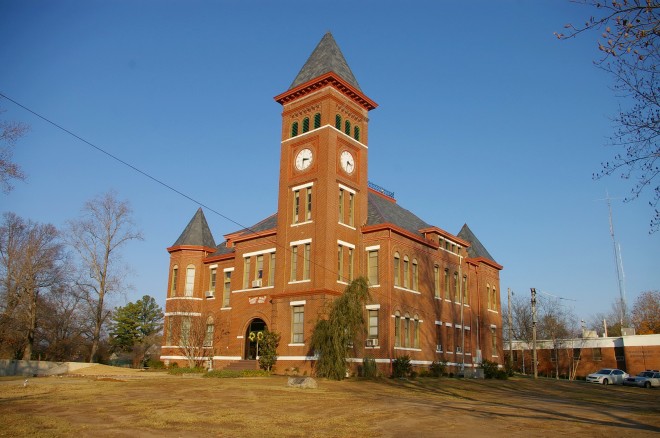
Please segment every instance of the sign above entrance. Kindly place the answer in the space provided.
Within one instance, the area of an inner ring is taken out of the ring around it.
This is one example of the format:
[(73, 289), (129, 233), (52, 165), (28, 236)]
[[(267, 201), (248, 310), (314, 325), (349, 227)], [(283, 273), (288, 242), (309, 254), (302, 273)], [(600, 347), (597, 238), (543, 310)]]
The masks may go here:
[(249, 304), (261, 304), (266, 302), (266, 300), (267, 296), (265, 294), (264, 296), (252, 297), (249, 298)]

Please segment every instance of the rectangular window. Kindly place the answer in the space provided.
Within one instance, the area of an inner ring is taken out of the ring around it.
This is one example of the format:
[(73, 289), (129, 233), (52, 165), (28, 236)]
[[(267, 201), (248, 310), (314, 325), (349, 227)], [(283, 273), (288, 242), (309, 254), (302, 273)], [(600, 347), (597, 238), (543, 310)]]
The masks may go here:
[(344, 223), (344, 190), (340, 187), (339, 192), (338, 206), (339, 210), (338, 213), (339, 221), (340, 223)]
[(214, 324), (211, 322), (207, 322), (206, 329), (206, 331), (203, 346), (205, 347), (209, 347), (213, 346), (214, 328)]
[(447, 267), (444, 271), (444, 285), (445, 295), (445, 299), (448, 300), (450, 299), (449, 278), (449, 271)]
[(354, 251), (351, 247), (348, 250), (348, 263), (349, 279), (348, 277), (349, 282), (353, 280), (354, 271), (353, 268), (353, 255)]
[(439, 352), (443, 351), (443, 347), (442, 342), (443, 344), (442, 337), (442, 324), (438, 322), (437, 321), (435, 326), (436, 344), (436, 351)]
[(293, 281), (292, 282), (297, 280), (297, 263), (298, 255), (297, 246), (292, 246), (291, 251), (291, 266), (290, 281)]
[(600, 347), (597, 347), (592, 349), (593, 360), (596, 361), (602, 361), (602, 351)]
[(306, 221), (310, 221), (311, 220), (312, 208), (312, 187), (310, 186), (311, 187), (307, 187), (307, 196), (306, 209), (305, 213)]
[(190, 331), (192, 322), (190, 317), (183, 317), (181, 326), (180, 341), (180, 345), (183, 346), (187, 346), (189, 345), (190, 335)]
[(580, 359), (581, 349), (579, 348), (573, 348), (573, 358), (574, 360), (578, 360)]
[(250, 278), (250, 269), (251, 261), (250, 257), (244, 257), (243, 278), (243, 289), (248, 289), (250, 286), (249, 282)]
[(337, 270), (338, 272), (338, 276), (337, 280), (339, 281), (343, 281), (343, 247), (342, 245), (338, 245), (338, 266)]
[(497, 356), (498, 354), (497, 336), (497, 332), (495, 327), (491, 327), (491, 341), (492, 355)]
[(378, 309), (369, 309), (368, 312), (368, 337), (371, 339), (378, 339)]
[(171, 317), (167, 319), (166, 330), (166, 345), (172, 345), (172, 321)]
[(177, 285), (178, 277), (178, 267), (174, 267), (172, 271), (171, 296), (173, 297), (176, 296)]
[(370, 285), (377, 285), (379, 280), (378, 263), (378, 250), (372, 250), (368, 252), (368, 280)]
[(293, 193), (294, 198), (293, 201), (293, 223), (297, 223), (299, 222), (300, 202), (300, 190), (295, 190)]
[(271, 253), (270, 255), (269, 272), (268, 285), (270, 286), (274, 286), (275, 266), (275, 253)]
[(454, 272), (453, 280), (454, 296), (454, 301), (456, 302), (460, 302), (460, 295), (458, 277), (458, 273)]
[(420, 338), (420, 322), (418, 318), (416, 317), (414, 321), (414, 348), (419, 348)]
[(462, 282), (463, 296), (463, 304), (468, 305), (469, 305), (468, 295), (467, 282), (467, 276), (463, 276)]
[(311, 245), (310, 243), (306, 243), (304, 247), (304, 269), (303, 280), (309, 280), (310, 278), (311, 255)]
[(257, 254), (256, 259), (255, 279), (262, 279), (263, 275), (263, 263), (264, 265), (263, 255), (258, 255)]
[(348, 216), (348, 224), (351, 226), (355, 225), (354, 224), (354, 200), (355, 196), (353, 193), (349, 193), (349, 197)]
[(438, 266), (434, 266), (434, 297), (436, 298), (440, 298), (440, 279), (439, 268)]
[(193, 267), (188, 267), (186, 271), (186, 275), (185, 294), (186, 297), (190, 297), (193, 296), (193, 292), (195, 275), (195, 268)]
[(496, 311), (498, 310), (497, 301), (497, 292), (494, 286), (492, 289), (492, 296), (493, 294), (492, 301), (492, 309)]
[(223, 307), (228, 307), (230, 303), (231, 281), (231, 271), (225, 271), (224, 273), (223, 302)]
[(304, 335), (303, 331), (304, 327), (304, 306), (292, 306), (292, 343), (299, 344), (304, 343)]
[(209, 286), (210, 284), (210, 290), (215, 291), (216, 284), (216, 280), (217, 268), (212, 268), (210, 271), (210, 281)]
[(492, 296), (490, 291), (490, 287), (488, 284), (486, 288), (487, 292), (487, 305), (489, 310), (492, 309)]

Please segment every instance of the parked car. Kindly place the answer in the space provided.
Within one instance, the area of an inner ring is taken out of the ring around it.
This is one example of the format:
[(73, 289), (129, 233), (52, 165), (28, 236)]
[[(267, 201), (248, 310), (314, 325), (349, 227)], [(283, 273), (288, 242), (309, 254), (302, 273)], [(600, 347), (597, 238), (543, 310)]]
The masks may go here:
[(629, 374), (619, 369), (604, 368), (594, 373), (587, 375), (586, 381), (590, 383), (598, 383), (606, 385), (611, 384), (623, 384), (624, 380), (629, 377)]
[(656, 370), (646, 370), (641, 372), (636, 376), (632, 377), (632, 376), (625, 378), (622, 385), (631, 386), (636, 386), (648, 388), (655, 387), (660, 387), (660, 371)]

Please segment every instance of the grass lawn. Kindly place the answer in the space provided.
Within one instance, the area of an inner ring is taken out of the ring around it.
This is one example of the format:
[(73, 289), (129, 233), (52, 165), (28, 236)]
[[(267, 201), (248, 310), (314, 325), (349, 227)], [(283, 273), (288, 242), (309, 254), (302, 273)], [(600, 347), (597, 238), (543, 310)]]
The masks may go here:
[(373, 381), (351, 379), (340, 382), (318, 380), (318, 389), (287, 388), (287, 378), (282, 376), (235, 379), (202, 378), (196, 375), (172, 376), (161, 373), (127, 373), (123, 375), (103, 374), (74, 377), (52, 377), (30, 378), (26, 387), (23, 379), (0, 379), (0, 436), (58, 437), (63, 436), (90, 437), (209, 437), (341, 437), (530, 436), (576, 436), (621, 437), (660, 436), (660, 390), (596, 385), (543, 379), (516, 378), (506, 381), (420, 378), (415, 380), (384, 379)]

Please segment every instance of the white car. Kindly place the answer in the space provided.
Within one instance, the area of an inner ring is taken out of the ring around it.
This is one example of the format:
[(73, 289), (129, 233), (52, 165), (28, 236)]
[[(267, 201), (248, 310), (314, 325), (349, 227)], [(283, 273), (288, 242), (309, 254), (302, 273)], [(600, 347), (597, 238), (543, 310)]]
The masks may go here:
[(587, 375), (586, 381), (590, 383), (598, 383), (606, 385), (611, 384), (623, 384), (624, 380), (629, 376), (629, 374), (619, 369), (604, 368), (594, 373)]

